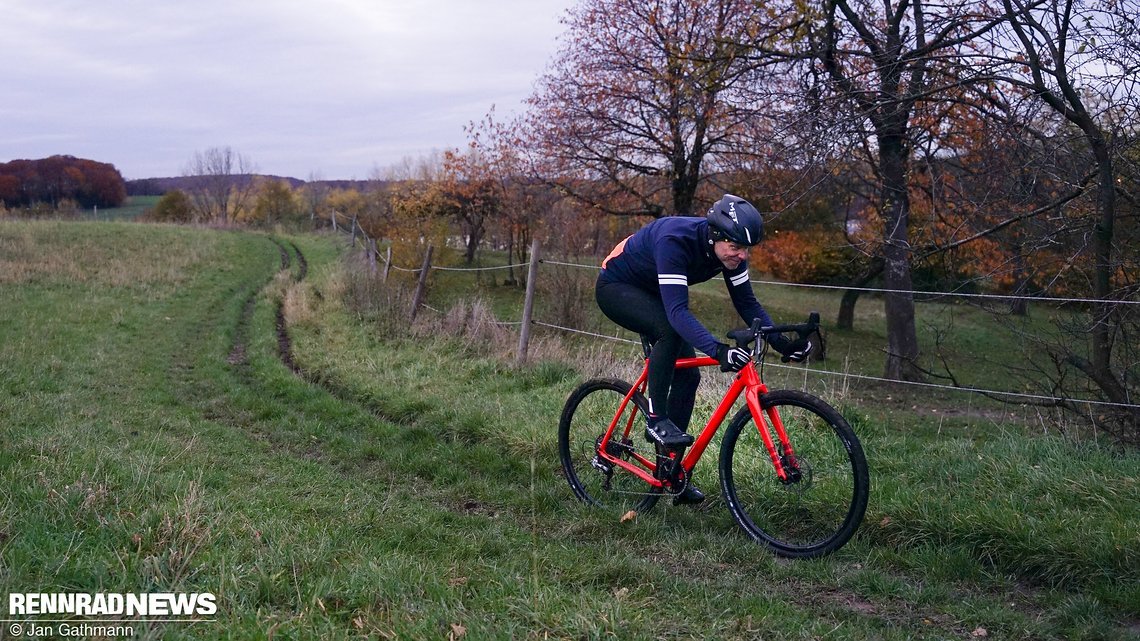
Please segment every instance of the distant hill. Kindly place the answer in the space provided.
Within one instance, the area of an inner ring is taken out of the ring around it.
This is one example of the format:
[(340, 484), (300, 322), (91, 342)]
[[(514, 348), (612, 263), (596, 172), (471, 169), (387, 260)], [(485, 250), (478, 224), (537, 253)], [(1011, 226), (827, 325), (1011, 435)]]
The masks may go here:
[[(177, 177), (159, 177), (130, 180), (126, 182), (127, 194), (131, 196), (161, 196), (169, 191), (178, 190), (185, 191), (193, 188), (196, 182), (203, 178), (199, 176), (181, 176)], [(377, 181), (355, 180), (322, 180), (313, 182), (334, 189), (356, 189), (362, 191), (377, 185)], [(306, 181), (290, 177), (283, 177), (271, 175), (256, 175), (258, 179), (286, 181), (295, 189), (310, 183)]]

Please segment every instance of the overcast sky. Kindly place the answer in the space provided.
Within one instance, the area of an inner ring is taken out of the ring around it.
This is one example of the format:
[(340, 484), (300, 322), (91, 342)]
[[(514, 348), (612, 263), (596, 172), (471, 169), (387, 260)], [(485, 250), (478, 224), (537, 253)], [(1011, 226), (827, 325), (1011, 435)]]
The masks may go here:
[(114, 164), (127, 179), (181, 175), (195, 151), (228, 146), (248, 157), (260, 173), (306, 178), (315, 173), (326, 179), (362, 178), (402, 160), (465, 144), (464, 124), (482, 118), (494, 104), (500, 117), (522, 111), (521, 103), (555, 52), (564, 14), (574, 0), (159, 0), (0, 0), (0, 161), (66, 154)]

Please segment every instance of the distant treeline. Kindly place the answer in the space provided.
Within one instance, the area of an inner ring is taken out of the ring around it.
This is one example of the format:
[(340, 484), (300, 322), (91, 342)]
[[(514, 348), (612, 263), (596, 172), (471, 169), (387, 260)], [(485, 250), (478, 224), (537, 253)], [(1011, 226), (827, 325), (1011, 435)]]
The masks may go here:
[(15, 160), (0, 164), (0, 202), (6, 207), (19, 207), (42, 203), (57, 206), (66, 201), (71, 201), (84, 208), (97, 207), (114, 207), (122, 205), (127, 196), (126, 184), (120, 172), (111, 164), (64, 155), (58, 155), (36, 160)]
[[(127, 193), (131, 196), (160, 196), (175, 190), (190, 192), (199, 187), (204, 178), (200, 176), (180, 176), (176, 177), (159, 177), (131, 180), (127, 182)], [(353, 189), (363, 192), (382, 183), (374, 180), (321, 180), (309, 182), (295, 178), (264, 175), (258, 174), (257, 178), (266, 180), (286, 181), (293, 190), (309, 184), (318, 184), (333, 189)]]

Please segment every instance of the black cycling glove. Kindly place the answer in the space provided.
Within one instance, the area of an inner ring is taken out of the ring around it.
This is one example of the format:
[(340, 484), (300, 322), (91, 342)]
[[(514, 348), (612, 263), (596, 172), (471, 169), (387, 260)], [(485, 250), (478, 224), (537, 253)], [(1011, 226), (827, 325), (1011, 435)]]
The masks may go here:
[(799, 339), (788, 344), (781, 351), (783, 356), (781, 362), (801, 362), (805, 360), (811, 352), (813, 345), (810, 339)]
[(773, 349), (782, 355), (781, 362), (802, 362), (806, 359), (813, 347), (813, 342), (807, 338), (800, 338), (792, 341), (782, 334), (772, 334), (767, 336), (766, 340)]
[(752, 359), (750, 351), (737, 347), (731, 347), (726, 344), (718, 343), (715, 357), (720, 364), (720, 370), (723, 372), (735, 372), (744, 368)]

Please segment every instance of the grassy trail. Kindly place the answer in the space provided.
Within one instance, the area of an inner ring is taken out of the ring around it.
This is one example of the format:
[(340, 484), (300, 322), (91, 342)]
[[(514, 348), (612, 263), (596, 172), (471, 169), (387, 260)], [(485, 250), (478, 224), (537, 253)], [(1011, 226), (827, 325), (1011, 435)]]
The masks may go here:
[[(784, 564), (742, 538), (715, 499), (706, 511), (667, 508), (624, 524), (574, 505), (557, 472), (551, 418), (581, 373), (555, 362), (517, 371), (455, 338), (384, 340), (341, 305), (340, 247), (328, 240), (121, 224), (15, 223), (0, 225), (0, 477), (0, 592), (213, 592), (220, 606), (214, 621), (191, 624), (141, 623), (134, 632), (141, 638), (765, 638), (965, 639), (984, 626), (991, 638), (1125, 638), (1140, 608), (1123, 603), (1133, 592), (1069, 580), (1055, 588), (1008, 573), (931, 533), (924, 542), (901, 540), (916, 530), (881, 522), (892, 497), (884, 493), (865, 535), (828, 560)], [(299, 374), (281, 362), (283, 331)], [(896, 523), (920, 519), (891, 510)], [(1133, 577), (1111, 564), (1106, 576)]]

